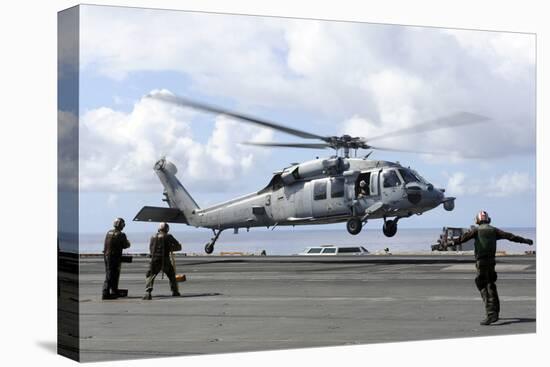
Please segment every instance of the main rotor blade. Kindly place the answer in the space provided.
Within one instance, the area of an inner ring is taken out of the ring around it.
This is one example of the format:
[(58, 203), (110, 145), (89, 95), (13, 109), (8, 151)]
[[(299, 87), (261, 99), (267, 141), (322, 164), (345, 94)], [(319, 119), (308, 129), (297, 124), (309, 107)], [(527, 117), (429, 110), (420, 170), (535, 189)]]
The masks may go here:
[(490, 119), (487, 117), (467, 112), (459, 112), (454, 114), (412, 126), (376, 136), (375, 137), (367, 138), (367, 141), (371, 141), (376, 140), (405, 135), (413, 134), (440, 129), (456, 127), (483, 122)]
[(433, 155), (437, 155), (452, 156), (461, 158), (476, 159), (483, 158), (485, 157), (474, 155), (465, 155), (459, 152), (445, 151), (422, 151), (410, 149), (405, 149), (395, 148), (376, 146), (369, 146), (368, 150), (369, 149), (396, 152), (409, 153), (422, 154)]
[(322, 149), (329, 148), (330, 145), (323, 143), (286, 143), (266, 142), (242, 142), (241, 144), (253, 146), (272, 147), (288, 147), (301, 148), (318, 149)]
[(156, 93), (154, 94), (148, 94), (146, 97), (182, 106), (189, 107), (217, 114), (222, 114), (250, 123), (280, 131), (292, 135), (307, 139), (319, 139), (325, 141), (326, 137), (295, 129), (272, 122), (254, 117), (235, 112), (222, 108), (210, 105), (189, 100), (178, 96), (160, 93)]

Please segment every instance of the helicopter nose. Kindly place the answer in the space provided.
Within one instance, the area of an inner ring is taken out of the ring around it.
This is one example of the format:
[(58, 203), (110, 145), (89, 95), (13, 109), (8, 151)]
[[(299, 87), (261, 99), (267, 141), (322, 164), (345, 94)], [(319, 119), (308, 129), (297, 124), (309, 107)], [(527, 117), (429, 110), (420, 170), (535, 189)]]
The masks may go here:
[(422, 199), (422, 188), (418, 186), (414, 185), (415, 186), (409, 186), (406, 188), (406, 192), (407, 198), (410, 203), (414, 205), (418, 204)]
[(434, 188), (433, 184), (422, 184), (417, 183), (406, 186), (406, 197), (410, 204), (417, 206), (417, 205), (426, 206), (436, 206), (440, 204), (444, 197), (444, 195), (441, 190)]
[(436, 204), (439, 204), (444, 198), (444, 194), (442, 190), (434, 188), (433, 187), (432, 185), (432, 190), (430, 190), (430, 191), (432, 195), (431, 196), (432, 201)]

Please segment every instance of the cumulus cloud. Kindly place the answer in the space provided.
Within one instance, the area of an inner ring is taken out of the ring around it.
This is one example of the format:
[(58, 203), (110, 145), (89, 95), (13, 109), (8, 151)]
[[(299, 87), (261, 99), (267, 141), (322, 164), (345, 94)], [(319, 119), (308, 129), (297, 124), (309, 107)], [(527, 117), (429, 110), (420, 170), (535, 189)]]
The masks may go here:
[(426, 134), (382, 140), (378, 145), (412, 149), (442, 151), (447, 149), (490, 158), (516, 154), (533, 154), (535, 150), (535, 35), (324, 21), (270, 18), (84, 6), (81, 20), (82, 50), (81, 69), (122, 81), (135, 72), (167, 70), (180, 73), (189, 79), (190, 91), (213, 97), (230, 98), (240, 108), (247, 106), (261, 107), (268, 111), (289, 111), (310, 121), (299, 128), (327, 134), (345, 133), (367, 137), (410, 126), (461, 111), (467, 111), (490, 117), (492, 122), (450, 130), (439, 130)]
[(522, 172), (512, 171), (503, 174), (499, 176), (488, 179), (480, 179), (468, 176), (463, 172), (455, 172), (449, 177), (447, 185), (447, 193), (450, 195), (474, 195), (479, 194), (492, 197), (503, 197), (521, 194), (534, 190), (535, 186), (534, 181), (527, 173)]
[(211, 134), (205, 142), (201, 142), (193, 136), (191, 125), (196, 112), (143, 97), (133, 107), (132, 111), (124, 112), (102, 107), (85, 112), (81, 118), (80, 129), (80, 186), (81, 190), (112, 191), (158, 190), (159, 186), (158, 180), (152, 170), (154, 163), (162, 156), (166, 156), (178, 166), (179, 171), (178, 176), (187, 184), (204, 190), (213, 189), (217, 191), (232, 188), (235, 177), (248, 171), (258, 159), (265, 158), (266, 151), (253, 152), (255, 148), (238, 144), (243, 141), (270, 140), (272, 134), (270, 130), (247, 126), (222, 116), (213, 117), (214, 126)]
[(532, 77), (532, 70), (531, 66), (535, 64), (534, 39), (534, 35), (530, 34), (499, 32), (471, 31), (463, 30), (449, 30), (444, 31), (453, 36), (462, 48), (479, 59), (483, 62), (490, 61), (494, 66), (491, 71), (505, 78), (512, 80), (519, 78), (528, 78)]
[(528, 174), (517, 172), (511, 172), (493, 179), (491, 182), (490, 188), (494, 188), (494, 192), (489, 193), (490, 196), (507, 196), (534, 190), (535, 186), (534, 179), (530, 178)]
[(465, 194), (467, 190), (471, 190), (473, 189), (478, 190), (479, 187), (467, 186), (465, 183), (465, 174), (462, 172), (455, 172), (448, 180), (447, 187), (446, 189), (449, 194), (454, 195), (461, 195)]

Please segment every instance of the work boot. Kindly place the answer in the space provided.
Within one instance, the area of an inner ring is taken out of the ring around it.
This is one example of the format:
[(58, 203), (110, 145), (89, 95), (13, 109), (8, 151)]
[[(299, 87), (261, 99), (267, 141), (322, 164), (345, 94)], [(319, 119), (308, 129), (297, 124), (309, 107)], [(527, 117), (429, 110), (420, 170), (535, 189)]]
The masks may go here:
[(142, 299), (145, 300), (152, 300), (152, 296), (150, 291), (147, 291), (143, 297)]
[(102, 294), (102, 300), (108, 300), (117, 299), (118, 297), (118, 295), (114, 294), (113, 294), (106, 293)]
[(117, 296), (120, 297), (127, 297), (128, 293), (128, 290), (126, 289), (121, 289), (117, 290)]
[(172, 296), (176, 297), (180, 297), (182, 295), (178, 292), (180, 291), (173, 291), (172, 294)]
[(485, 319), (480, 322), (480, 325), (489, 325), (493, 323), (498, 321), (499, 319), (497, 314), (489, 314)]

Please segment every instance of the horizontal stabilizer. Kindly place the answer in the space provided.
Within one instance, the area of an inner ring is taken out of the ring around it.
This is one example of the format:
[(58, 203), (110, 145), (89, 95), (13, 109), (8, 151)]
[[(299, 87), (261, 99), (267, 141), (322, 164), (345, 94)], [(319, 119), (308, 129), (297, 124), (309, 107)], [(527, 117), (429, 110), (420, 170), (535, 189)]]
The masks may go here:
[(144, 206), (138, 213), (133, 220), (135, 221), (152, 222), (160, 222), (179, 223), (188, 224), (187, 220), (185, 216), (182, 211), (176, 208), (160, 207)]

